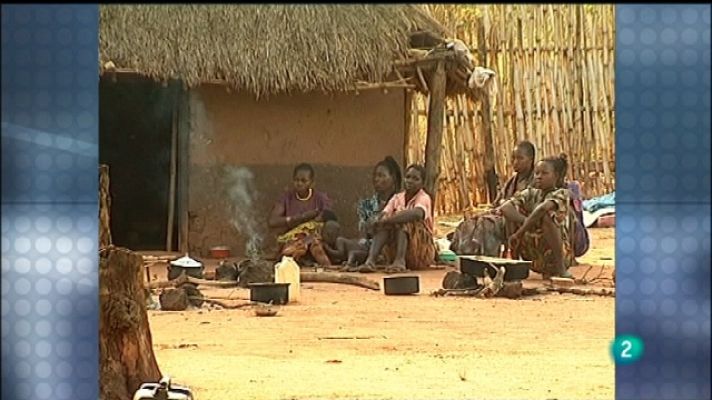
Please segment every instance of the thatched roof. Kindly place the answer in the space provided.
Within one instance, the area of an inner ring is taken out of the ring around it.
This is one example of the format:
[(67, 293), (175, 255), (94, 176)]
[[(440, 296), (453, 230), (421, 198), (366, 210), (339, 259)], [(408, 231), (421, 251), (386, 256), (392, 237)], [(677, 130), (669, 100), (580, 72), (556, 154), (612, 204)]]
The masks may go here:
[(179, 79), (191, 86), (213, 81), (222, 81), (236, 88), (247, 90), (259, 96), (272, 93), (296, 91), (307, 92), (316, 90), (337, 91), (351, 89), (356, 81), (381, 82), (393, 71), (393, 61), (406, 57), (410, 34), (417, 31), (429, 31), (444, 36), (444, 29), (419, 5), (239, 5), (102, 5), (100, 21), (100, 66), (102, 73), (107, 61), (113, 63), (112, 68), (131, 70), (158, 80)]

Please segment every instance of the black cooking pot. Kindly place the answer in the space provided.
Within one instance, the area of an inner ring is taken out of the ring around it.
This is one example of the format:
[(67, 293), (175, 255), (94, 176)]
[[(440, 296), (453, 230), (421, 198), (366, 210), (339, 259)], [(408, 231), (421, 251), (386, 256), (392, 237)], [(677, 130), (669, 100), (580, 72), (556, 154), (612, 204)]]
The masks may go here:
[(503, 259), (481, 256), (459, 256), (460, 262), (460, 271), (464, 274), (481, 278), (485, 276), (486, 269), (491, 277), (495, 277), (496, 271), (492, 265), (505, 268), (504, 281), (515, 281), (527, 279), (529, 274), (530, 261)]
[(290, 283), (252, 283), (247, 286), (250, 288), (250, 300), (254, 302), (269, 303), (276, 305), (283, 305), (288, 303), (289, 293), (288, 291)]
[(168, 264), (168, 279), (171, 280), (178, 278), (181, 274), (185, 273), (188, 277), (189, 276), (196, 278), (202, 279), (204, 275), (203, 276), (204, 266), (198, 267), (182, 267)]
[(419, 277), (415, 275), (405, 275), (401, 276), (383, 277), (384, 289), (384, 293), (387, 295), (405, 295), (414, 294), (419, 292)]

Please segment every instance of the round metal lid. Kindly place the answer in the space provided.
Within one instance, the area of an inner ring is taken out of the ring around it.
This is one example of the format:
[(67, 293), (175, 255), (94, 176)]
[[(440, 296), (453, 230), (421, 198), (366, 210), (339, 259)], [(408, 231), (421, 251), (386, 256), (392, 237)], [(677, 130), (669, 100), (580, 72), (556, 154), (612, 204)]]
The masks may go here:
[(186, 268), (197, 268), (202, 267), (202, 263), (199, 262), (191, 258), (190, 258), (187, 253), (185, 256), (171, 262), (170, 264), (174, 266)]

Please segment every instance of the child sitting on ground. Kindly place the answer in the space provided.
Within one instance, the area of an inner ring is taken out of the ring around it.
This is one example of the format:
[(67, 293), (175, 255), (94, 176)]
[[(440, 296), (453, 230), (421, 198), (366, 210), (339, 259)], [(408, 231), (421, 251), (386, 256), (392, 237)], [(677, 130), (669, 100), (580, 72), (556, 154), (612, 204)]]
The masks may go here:
[(340, 230), (340, 225), (334, 220), (329, 220), (324, 225), (321, 232), (323, 248), (331, 261), (335, 265), (343, 263), (347, 266), (355, 267), (364, 261), (368, 254), (368, 249), (365, 240), (348, 239), (344, 237), (339, 236)]

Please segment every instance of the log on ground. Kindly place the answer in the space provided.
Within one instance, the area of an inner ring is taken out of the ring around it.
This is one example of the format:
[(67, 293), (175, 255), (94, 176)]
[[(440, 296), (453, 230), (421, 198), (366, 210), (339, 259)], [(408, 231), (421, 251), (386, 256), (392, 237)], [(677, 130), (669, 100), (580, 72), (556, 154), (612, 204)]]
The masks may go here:
[[(331, 272), (315, 272), (301, 271), (299, 279), (303, 282), (313, 282), (343, 284), (356, 286), (374, 290), (380, 290), (380, 284), (372, 280), (356, 276)], [(218, 288), (233, 288), (238, 286), (238, 282), (213, 281), (191, 277), (184, 275), (170, 281), (154, 281), (147, 285), (150, 289), (170, 287), (176, 287), (187, 284), (192, 284)]]
[(351, 285), (373, 290), (380, 290), (380, 286), (379, 283), (372, 280), (356, 276), (331, 272), (313, 272), (301, 271), (300, 276), (300, 280), (303, 282), (311, 282), (330, 283)]

